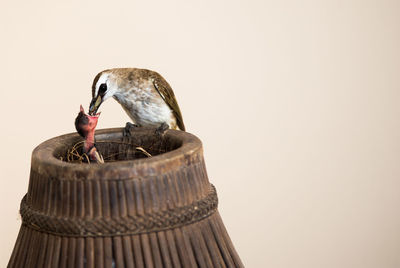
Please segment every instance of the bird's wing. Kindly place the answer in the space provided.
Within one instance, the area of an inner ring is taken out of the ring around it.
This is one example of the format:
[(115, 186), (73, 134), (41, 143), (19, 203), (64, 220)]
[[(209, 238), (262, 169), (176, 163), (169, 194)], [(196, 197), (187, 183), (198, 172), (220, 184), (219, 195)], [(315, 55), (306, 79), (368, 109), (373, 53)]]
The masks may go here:
[(153, 80), (153, 84), (155, 88), (158, 92), (162, 98), (172, 110), (176, 118), (177, 124), (180, 130), (181, 130), (185, 131), (185, 127), (183, 121), (182, 115), (174, 94), (172, 89), (170, 86), (164, 79), (154, 78)]

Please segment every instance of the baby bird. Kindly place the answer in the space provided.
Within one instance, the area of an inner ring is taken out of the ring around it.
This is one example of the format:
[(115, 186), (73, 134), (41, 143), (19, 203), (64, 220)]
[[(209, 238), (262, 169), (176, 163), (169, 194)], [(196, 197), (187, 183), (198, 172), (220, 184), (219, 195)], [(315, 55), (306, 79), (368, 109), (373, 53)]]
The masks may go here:
[(95, 129), (97, 125), (99, 114), (89, 115), (86, 114), (81, 104), (80, 111), (78, 115), (75, 120), (75, 126), (77, 131), (84, 139), (83, 149), (83, 153), (87, 155), (90, 161), (93, 161), (99, 163), (104, 163), (102, 156), (98, 152), (95, 146)]
[[(94, 115), (102, 103), (111, 97), (118, 101), (128, 115), (137, 126), (145, 126), (156, 127), (162, 132), (168, 128), (186, 131), (183, 121), (181, 112), (172, 89), (166, 80), (158, 73), (150, 70), (133, 68), (116, 68), (103, 71), (96, 75), (93, 82), (92, 89), (92, 100), (90, 104), (89, 114)], [(127, 128), (134, 125), (127, 123)]]

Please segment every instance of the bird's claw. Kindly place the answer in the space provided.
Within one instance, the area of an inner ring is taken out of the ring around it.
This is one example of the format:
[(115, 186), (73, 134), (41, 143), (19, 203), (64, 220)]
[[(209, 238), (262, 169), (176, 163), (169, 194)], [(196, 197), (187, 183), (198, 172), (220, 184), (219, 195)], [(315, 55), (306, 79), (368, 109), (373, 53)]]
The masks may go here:
[(127, 121), (125, 128), (123, 130), (123, 137), (129, 137), (131, 136), (131, 132), (134, 128), (138, 127), (138, 125), (128, 122)]
[(160, 126), (156, 128), (155, 133), (156, 135), (161, 136), (165, 133), (165, 131), (169, 129), (169, 125), (167, 123), (163, 122)]

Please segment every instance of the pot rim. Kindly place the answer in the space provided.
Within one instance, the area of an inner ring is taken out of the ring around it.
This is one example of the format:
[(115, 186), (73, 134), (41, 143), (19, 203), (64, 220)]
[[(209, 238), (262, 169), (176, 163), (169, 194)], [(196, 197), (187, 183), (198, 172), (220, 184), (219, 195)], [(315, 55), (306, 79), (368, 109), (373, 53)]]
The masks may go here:
[[(143, 158), (132, 160), (124, 160), (112, 162), (107, 162), (103, 164), (90, 164), (72, 163), (64, 161), (56, 157), (57, 152), (68, 149), (81, 138), (77, 133), (70, 133), (55, 137), (45, 141), (37, 146), (32, 153), (31, 169), (41, 174), (49, 175), (58, 179), (70, 180), (71, 179), (129, 179), (141, 177), (155, 176), (172, 171), (176, 168), (182, 168), (182, 164), (187, 166), (199, 159), (203, 157), (202, 152), (202, 143), (196, 136), (187, 132), (175, 130), (167, 130), (164, 134), (166, 138), (180, 142), (181, 146), (173, 150), (147, 158)], [(122, 134), (123, 128), (109, 128), (97, 130), (95, 138), (100, 140), (106, 140), (112, 138), (122, 138)], [(138, 128), (133, 131), (132, 135), (154, 135), (154, 128)]]

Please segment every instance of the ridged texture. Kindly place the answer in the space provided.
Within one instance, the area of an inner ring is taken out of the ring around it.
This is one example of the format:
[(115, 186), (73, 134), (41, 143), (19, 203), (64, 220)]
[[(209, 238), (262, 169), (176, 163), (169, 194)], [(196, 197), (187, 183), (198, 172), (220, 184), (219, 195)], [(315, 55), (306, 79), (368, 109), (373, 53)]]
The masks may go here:
[[(64, 219), (71, 222), (88, 221), (113, 222), (118, 223), (127, 218), (145, 218), (151, 215), (161, 215), (184, 208), (193, 208), (208, 198), (213, 189), (208, 180), (202, 153), (201, 142), (191, 134), (178, 131), (168, 131), (163, 139), (170, 151), (148, 159), (141, 159), (108, 163), (101, 165), (76, 164), (66, 163), (57, 159), (80, 138), (73, 134), (55, 138), (40, 145), (33, 153), (29, 187), (24, 203), (30, 210), (48, 216), (48, 221)], [(243, 267), (226, 231), (218, 212), (215, 207), (206, 214), (202, 211), (182, 220), (183, 224), (177, 225), (164, 218), (158, 220), (164, 224), (162, 231), (151, 225), (134, 234), (126, 234), (121, 226), (98, 226), (98, 234), (84, 232), (74, 225), (57, 229), (57, 224), (49, 223), (43, 226), (25, 218), (19, 233), (8, 267), (175, 267)], [(99, 148), (101, 152), (111, 154), (116, 150), (121, 150), (120, 145), (113, 147), (113, 141), (122, 140), (121, 129), (99, 131), (96, 138), (110, 141), (108, 148)], [(130, 141), (133, 144), (139, 144), (145, 148), (150, 143), (154, 145), (153, 131), (138, 130)], [(49, 225), (54, 232), (43, 227)]]
[[(211, 187), (209, 193), (205, 198), (195, 201), (189, 205), (167, 209), (163, 209), (142, 215), (131, 215), (127, 213), (121, 213), (121, 210), (125, 208), (128, 204), (123, 197), (133, 190), (126, 186), (117, 187), (116, 196), (111, 196), (110, 199), (118, 197), (121, 203), (120, 207), (116, 206), (111, 209), (118, 209), (119, 217), (73, 217), (52, 215), (45, 212), (36, 210), (31, 207), (28, 202), (26, 196), (22, 199), (20, 212), (22, 217), (23, 224), (30, 228), (46, 233), (65, 236), (86, 237), (93, 236), (91, 237), (137, 234), (164, 230), (182, 226), (199, 221), (211, 215), (216, 211), (218, 202), (215, 187)], [(100, 184), (110, 184), (110, 181), (101, 181)], [(81, 190), (92, 187), (90, 185), (79, 189)], [(85, 184), (90, 184), (90, 181), (86, 181)], [(102, 187), (107, 188), (107, 186)]]

